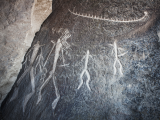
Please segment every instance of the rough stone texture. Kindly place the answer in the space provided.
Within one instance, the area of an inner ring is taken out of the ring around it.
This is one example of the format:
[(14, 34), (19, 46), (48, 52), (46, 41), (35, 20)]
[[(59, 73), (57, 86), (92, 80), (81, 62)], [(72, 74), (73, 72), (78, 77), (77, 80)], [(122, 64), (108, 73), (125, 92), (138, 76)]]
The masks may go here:
[(10, 91), (11, 87), (16, 79), (18, 73), (21, 67), (21, 63), (23, 59), (23, 57), (25, 53), (26, 47), (24, 43), (25, 35), (26, 37), (26, 32), (30, 29), (31, 25), (31, 12), (32, 6), (34, 1), (33, 0), (27, 1), (29, 0), (2, 0), (0, 3), (0, 16), (1, 14), (0, 21), (0, 50), (0, 93), (2, 97), (0, 100), (1, 102), (9, 91)]
[[(1, 107), (2, 117), (3, 120), (22, 120), (93, 120), (159, 120), (160, 118), (160, 65), (160, 46), (158, 34), (160, 29), (160, 21), (158, 12), (160, 3), (158, 1), (142, 0), (131, 0), (127, 2), (124, 0), (119, 1), (114, 0), (98, 1), (86, 0), (88, 1), (72, 0), (65, 1), (53, 2), (53, 6), (56, 6), (52, 13), (43, 24), (40, 30), (36, 35), (31, 47), (26, 54), (23, 67), (13, 88), (4, 101)], [(116, 23), (105, 21), (92, 19), (74, 15), (69, 10), (75, 11), (82, 14), (93, 14), (97, 16), (106, 16), (106, 18), (114, 18), (115, 16), (120, 19), (123, 17), (129, 19), (136, 17), (141, 18), (143, 15), (143, 11), (147, 11), (149, 15), (147, 19), (134, 23)]]
[(34, 5), (32, 9), (31, 18), (31, 26), (30, 30), (27, 33), (25, 40), (26, 45), (29, 46), (30, 46), (32, 42), (36, 32), (39, 31), (41, 25), (44, 21), (50, 14), (52, 10), (52, 0), (35, 0)]
[(0, 21), (0, 104), (10, 90), (12, 86), (16, 79), (20, 69), (21, 69), (21, 62), (23, 61), (26, 50), (30, 47), (31, 43), (36, 32), (39, 30), (40, 26), (50, 13), (51, 11), (51, 1), (45, 0), (41, 1), (41, 0), (37, 1), (31, 0), (1, 0), (0, 3), (0, 16), (1, 14)]

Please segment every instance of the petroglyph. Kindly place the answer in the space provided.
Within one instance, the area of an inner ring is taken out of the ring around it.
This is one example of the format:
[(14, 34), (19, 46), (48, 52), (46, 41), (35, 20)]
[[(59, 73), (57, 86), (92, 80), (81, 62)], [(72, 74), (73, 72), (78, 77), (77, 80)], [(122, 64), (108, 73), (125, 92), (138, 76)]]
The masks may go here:
[(126, 20), (122, 19), (124, 20), (112, 19), (108, 19), (104, 17), (101, 16), (101, 17), (94, 16), (89, 14), (87, 15), (88, 14), (83, 14), (82, 12), (82, 14), (72, 11), (69, 9), (68, 8), (69, 12), (70, 12), (75, 15), (78, 16), (88, 18), (99, 20), (102, 20), (112, 22), (125, 23), (127, 23), (138, 22), (146, 20), (148, 17), (148, 12), (146, 11), (144, 12), (144, 16), (138, 19), (128, 20)]
[(119, 55), (117, 56), (119, 57), (123, 56), (128, 53), (128, 51)]
[(47, 70), (44, 66), (43, 71), (43, 72), (40, 79), (43, 83), (44, 81), (44, 77), (45, 79), (47, 72)]
[[(36, 74), (37, 67), (39, 66), (40, 71), (42, 73), (43, 70), (42, 70), (42, 66), (43, 66), (43, 60), (44, 60), (43, 55), (42, 55), (42, 48), (40, 49), (41, 52), (40, 52), (40, 54), (37, 56), (37, 59), (36, 59), (37, 60), (36, 66), (35, 66), (35, 74)], [(38, 60), (37, 60), (38, 59)]]
[(71, 35), (68, 30), (69, 29), (63, 29), (61, 28), (58, 32), (58, 33), (62, 33), (62, 36), (58, 39), (62, 40), (60, 41), (63, 46), (63, 49), (67, 49), (71, 47), (70, 46), (67, 42), (66, 40), (71, 37)]
[(83, 83), (83, 79), (82, 78), (85, 73), (87, 77), (86, 84), (87, 88), (91, 91), (89, 84), (90, 79), (90, 75), (87, 69), (88, 62), (89, 56), (89, 50), (87, 50), (87, 53), (85, 57), (86, 57), (85, 61), (85, 65), (84, 69), (81, 74), (80, 77), (80, 83), (77, 89), (80, 89)]
[(29, 72), (32, 67), (33, 64), (35, 60), (40, 47), (44, 45), (39, 45), (39, 40), (34, 46), (30, 61), (30, 65), (29, 66), (24, 72), (21, 77), (17, 80), (16, 86), (14, 90), (13, 96), (10, 100), (10, 102), (17, 98), (19, 89), (18, 86), (27, 73)]
[[(114, 70), (114, 74), (115, 76), (117, 71), (116, 67), (116, 63), (120, 64), (119, 65), (119, 71), (121, 76), (123, 76), (123, 68), (121, 63), (119, 59), (118, 59), (118, 50), (116, 41), (114, 41), (113, 48), (114, 48), (115, 60), (113, 66)], [(127, 52), (119, 55), (120, 56), (122, 56), (126, 54)]]
[(61, 51), (63, 64), (58, 67), (65, 67), (69, 66), (69, 64), (65, 64), (65, 61), (63, 53), (64, 55), (64, 51), (62, 47)]
[(48, 78), (46, 80), (40, 88), (39, 95), (38, 97), (37, 104), (41, 101), (41, 93), (42, 89), (46, 86), (49, 81), (54, 74), (56, 68), (58, 57), (59, 59), (59, 53), (62, 46), (61, 41), (60, 43), (60, 39), (59, 38), (56, 44), (56, 48), (55, 53), (54, 61), (52, 69), (49, 74)]
[(45, 67), (49, 58), (49, 57), (51, 54), (55, 46), (55, 42), (52, 40), (51, 39), (51, 43), (53, 43), (53, 45), (51, 50), (46, 59), (45, 64), (44, 62), (44, 67)]
[(16, 85), (18, 86), (19, 85), (21, 81), (32, 67), (34, 61), (36, 57), (39, 50), (39, 48), (43, 45), (39, 45), (39, 40), (34, 46), (34, 47), (30, 61), (30, 65), (29, 66), (22, 75), (17, 81)]
[(52, 107), (53, 111), (54, 111), (60, 98), (60, 96), (57, 84), (56, 83), (54, 76), (53, 78), (53, 82), (55, 89), (56, 98), (52, 103)]
[(28, 59), (27, 56), (25, 60), (22, 64), (22, 67), (24, 64), (24, 69), (26, 69), (28, 67), (27, 64)]
[(25, 109), (28, 102), (35, 92), (35, 85), (34, 72), (33, 74), (34, 70), (32, 66), (30, 73), (31, 84), (32, 88), (32, 92), (27, 95), (24, 100), (23, 107), (23, 112), (25, 112)]
[(15, 88), (14, 92), (9, 102), (13, 101), (14, 100), (17, 98), (19, 89), (17, 88)]
[(46, 70), (46, 65), (50, 56), (52, 52), (55, 47), (55, 43), (52, 39), (51, 42), (52, 44), (53, 42), (53, 45), (44, 63), (44, 65), (42, 61), (41, 63), (42, 69), (43, 72), (41, 72), (42, 74), (40, 80), (44, 82), (44, 78), (46, 77), (47, 69)]
[[(52, 106), (52, 107), (54, 110), (60, 98), (60, 96), (58, 90), (58, 89), (54, 80), (54, 74), (56, 69), (57, 63), (57, 61), (59, 57), (60, 52), (62, 49), (64, 41), (66, 43), (67, 43), (66, 41), (71, 35), (67, 29), (62, 29), (62, 28), (57, 32), (62, 33), (62, 35), (58, 40), (56, 44), (55, 53), (53, 65), (52, 70), (50, 72), (48, 77), (40, 88), (38, 97), (37, 104), (40, 102), (42, 97), (41, 94), (42, 89), (46, 86), (50, 79), (53, 77), (53, 81), (55, 88), (56, 96), (57, 98), (53, 101)], [(65, 44), (64, 46), (66, 47)]]

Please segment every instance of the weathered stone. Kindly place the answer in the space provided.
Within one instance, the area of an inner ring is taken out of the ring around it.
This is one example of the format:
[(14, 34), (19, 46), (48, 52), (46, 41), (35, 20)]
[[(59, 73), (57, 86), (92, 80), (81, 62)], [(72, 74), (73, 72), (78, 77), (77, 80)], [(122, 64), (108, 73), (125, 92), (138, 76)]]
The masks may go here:
[[(32, 44), (25, 57), (23, 67), (19, 74), (18, 78), (11, 91), (4, 101), (1, 107), (2, 115), (4, 120), (14, 120), (18, 119), (29, 120), (91, 120), (89, 119), (98, 120), (158, 120), (160, 117), (160, 106), (159, 102), (160, 92), (160, 61), (160, 48), (159, 38), (157, 34), (160, 27), (160, 22), (157, 5), (160, 5), (157, 1), (151, 2), (148, 0), (139, 0), (139, 2), (132, 0), (126, 3), (123, 0), (119, 1), (113, 0), (111, 3), (110, 0), (94, 1), (90, 0), (86, 1), (74, 0), (67, 0), (53, 3), (53, 6), (56, 6), (52, 13), (43, 24), (40, 30), (36, 35)], [(135, 17), (137, 21), (132, 21), (120, 22), (121, 17), (130, 19)], [(145, 10), (148, 13), (146, 18), (142, 20)], [(105, 18), (99, 20), (100, 16), (105, 16)], [(113, 22), (109, 19), (114, 18)]]
[(30, 29), (31, 21), (31, 11), (32, 5), (34, 1), (33, 0), (27, 1), (29, 0), (14, 0), (16, 1), (10, 0), (4, 0), (6, 1), (1, 1), (0, 12), (1, 17), (0, 18), (1, 23), (0, 26), (0, 43), (1, 41), (0, 47), (1, 51), (0, 52), (0, 66), (1, 71), (0, 82), (0, 93), (2, 96), (2, 98), (0, 100), (0, 104), (6, 95), (10, 90), (12, 86), (16, 79), (16, 77), (21, 67), (21, 63), (26, 50), (26, 44), (25, 46), (24, 41), (26, 34), (26, 32)]
[(21, 69), (21, 62), (23, 61), (26, 50), (30, 47), (32, 41), (35, 34), (39, 29), (43, 21), (47, 18), (51, 11), (51, 1), (46, 0), (40, 1), (42, 0), (28, 0), (4, 0), (0, 2), (0, 16), (1, 14), (0, 21), (0, 50), (1, 48), (0, 55), (0, 93), (2, 96), (0, 99), (0, 104), (10, 90), (16, 79), (20, 69)]

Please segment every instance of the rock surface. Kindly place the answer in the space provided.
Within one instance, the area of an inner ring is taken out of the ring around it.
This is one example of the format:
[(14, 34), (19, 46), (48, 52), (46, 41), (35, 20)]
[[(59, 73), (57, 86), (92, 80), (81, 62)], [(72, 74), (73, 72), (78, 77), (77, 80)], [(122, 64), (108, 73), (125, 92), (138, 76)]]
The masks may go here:
[[(160, 29), (160, 20), (157, 13), (157, 5), (160, 5), (157, 1), (150, 2), (149, 0), (139, 0), (139, 2), (132, 0), (124, 5), (124, 1), (106, 0), (106, 2), (99, 2), (89, 0), (85, 2), (77, 0), (67, 0), (58, 2), (52, 5), (56, 6), (52, 13), (43, 24), (40, 30), (35, 37), (31, 47), (25, 56), (24, 63), (17, 80), (12, 89), (4, 101), (1, 107), (2, 119), (7, 120), (15, 120), (19, 119), (28, 120), (110, 120), (159, 120), (160, 116), (160, 106), (159, 102), (160, 94), (160, 47), (159, 38), (157, 34)], [(116, 19), (120, 20), (127, 15), (130, 20), (135, 17), (139, 22), (126, 22), (122, 23), (118, 22), (111, 22), (106, 19)], [(144, 11), (147, 11), (148, 15), (145, 19), (141, 19), (144, 15)], [(99, 16), (103, 16), (104, 20), (98, 20)], [(91, 18), (87, 17), (90, 13)]]
[(51, 11), (51, 1), (45, 0), (41, 1), (41, 0), (36, 1), (32, 0), (4, 0), (0, 1), (0, 16), (1, 14), (0, 21), (0, 72), (0, 105), (5, 96), (7, 95), (15, 81), (20, 70), (22, 66), (21, 64), (24, 58), (26, 51), (30, 46), (32, 41), (35, 34), (39, 29), (43, 21), (47, 18)]

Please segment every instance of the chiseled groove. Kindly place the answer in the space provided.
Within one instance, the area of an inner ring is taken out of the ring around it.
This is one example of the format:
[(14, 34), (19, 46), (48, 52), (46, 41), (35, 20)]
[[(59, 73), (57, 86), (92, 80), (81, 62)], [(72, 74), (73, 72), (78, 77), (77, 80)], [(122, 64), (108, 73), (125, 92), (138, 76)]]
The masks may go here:
[(54, 111), (60, 98), (60, 96), (57, 84), (56, 83), (55, 78), (53, 76), (53, 81), (55, 89), (56, 97), (56, 98), (52, 103), (52, 108)]
[(19, 89), (18, 86), (21, 82), (22, 80), (31, 69), (34, 62), (37, 56), (37, 54), (39, 50), (40, 47), (44, 45), (40, 45), (39, 42), (39, 41), (34, 45), (32, 55), (30, 60), (30, 64), (28, 68), (26, 69), (22, 75), (23, 76), (19, 76), (21, 77), (17, 80), (16, 86), (14, 90), (13, 96), (11, 97), (10, 102), (16, 99), (17, 98)]
[(33, 67), (32, 66), (30, 73), (31, 80), (32, 92), (28, 94), (25, 98), (23, 105), (23, 112), (25, 112), (25, 109), (28, 102), (35, 92), (35, 82), (33, 70), (34, 71)]
[(34, 45), (34, 47), (30, 61), (30, 65), (29, 66), (22, 75), (17, 81), (16, 85), (18, 86), (27, 73), (29, 72), (32, 67), (33, 64), (38, 52), (40, 47), (44, 45), (39, 45), (39, 41), (38, 40), (37, 44)]
[(41, 92), (42, 90), (47, 84), (53, 75), (54, 75), (57, 63), (57, 61), (59, 57), (59, 53), (62, 46), (61, 41), (60, 43), (60, 39), (59, 38), (56, 45), (55, 56), (53, 66), (51, 72), (50, 70), (50, 74), (46, 80), (40, 88), (39, 95), (38, 96), (37, 105), (41, 100)]
[(77, 89), (80, 89), (83, 83), (83, 78), (82, 78), (85, 73), (86, 73), (87, 77), (86, 84), (88, 89), (91, 91), (89, 84), (90, 79), (90, 75), (87, 69), (88, 62), (89, 56), (89, 50), (87, 50), (87, 53), (85, 57), (86, 57), (84, 70), (82, 72), (80, 76), (80, 83)]
[(123, 69), (122, 65), (118, 58), (117, 47), (116, 41), (114, 41), (114, 45), (113, 45), (115, 53), (115, 60), (113, 65), (114, 71), (114, 75), (115, 75), (117, 71), (116, 68), (116, 63), (118, 62), (120, 68), (119, 69), (120, 75), (124, 76), (123, 75), (123, 71), (122, 73)]
[[(40, 104), (39, 103), (41, 100), (42, 96), (41, 94), (42, 90), (48, 83), (51, 78), (54, 77), (55, 69), (56, 71), (57, 61), (59, 57), (60, 52), (63, 46), (61, 42), (62, 41), (66, 41), (71, 35), (67, 29), (65, 29), (61, 28), (58, 32), (61, 32), (62, 34), (62, 35), (58, 40), (56, 44), (56, 47), (54, 43), (53, 46), (55, 46), (55, 54), (55, 55), (53, 64), (52, 69), (49, 74), (49, 75), (46, 80), (42, 85), (40, 88), (37, 102), (36, 104)], [(59, 99), (60, 99), (60, 95), (58, 93), (58, 89), (55, 83), (54, 84), (56, 90), (56, 94), (57, 98), (56, 99), (52, 104), (52, 107), (54, 110), (57, 104)], [(54, 80), (53, 82), (55, 82)], [(52, 42), (53, 44), (53, 41)]]
[(113, 19), (108, 19), (104, 17), (105, 18), (101, 17), (94, 16), (92, 15), (91, 17), (90, 13), (88, 16), (87, 14), (83, 15), (83, 13), (81, 14), (76, 12), (75, 14), (75, 12), (70, 10), (70, 9), (68, 9), (69, 11), (70, 12), (75, 15), (83, 17), (88, 18), (94, 19), (107, 21), (112, 22), (126, 23), (135, 22), (143, 21), (144, 20), (148, 17), (148, 12), (146, 11), (144, 12), (144, 16), (138, 19), (130, 20), (121, 20), (115, 19), (117, 20)]
[(44, 65), (45, 67), (48, 61), (49, 57), (51, 54), (55, 46), (55, 42), (52, 40), (51, 39), (51, 43), (53, 43), (52, 49), (51, 49), (49, 54), (48, 55), (46, 60), (45, 61)]

